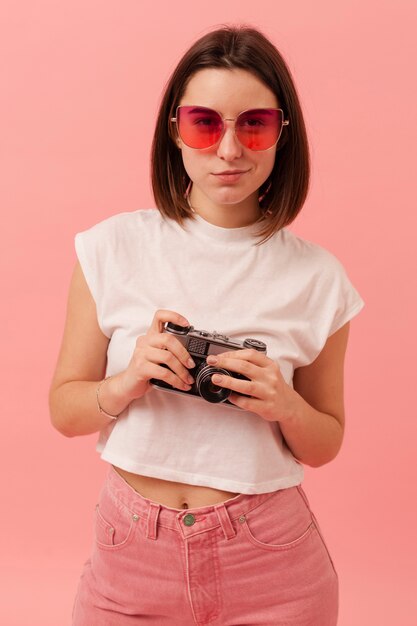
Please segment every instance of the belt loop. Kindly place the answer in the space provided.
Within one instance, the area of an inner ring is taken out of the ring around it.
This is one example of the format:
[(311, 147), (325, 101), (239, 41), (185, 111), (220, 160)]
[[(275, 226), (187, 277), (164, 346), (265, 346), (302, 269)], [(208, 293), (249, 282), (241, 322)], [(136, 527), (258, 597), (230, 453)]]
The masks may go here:
[(231, 520), (226, 507), (223, 502), (219, 504), (214, 506), (225, 536), (228, 540), (233, 538), (236, 534), (235, 530), (231, 522)]
[(160, 505), (150, 502), (149, 504), (149, 508), (147, 522), (147, 530), (146, 534), (147, 538), (156, 540), (157, 536), (157, 523), (159, 515), (160, 509)]

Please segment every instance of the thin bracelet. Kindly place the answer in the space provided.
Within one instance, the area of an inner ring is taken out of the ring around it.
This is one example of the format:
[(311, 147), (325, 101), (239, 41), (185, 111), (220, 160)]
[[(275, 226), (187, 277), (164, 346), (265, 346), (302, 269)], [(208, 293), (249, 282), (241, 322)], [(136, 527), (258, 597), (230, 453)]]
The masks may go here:
[(99, 391), (102, 384), (112, 376), (109, 376), (100, 381), (97, 387), (96, 392), (97, 405), (99, 410), (99, 412), (112, 419), (112, 420), (116, 420), (119, 416), (121, 414), (115, 415), (113, 415), (108, 413), (101, 407), (99, 399)]

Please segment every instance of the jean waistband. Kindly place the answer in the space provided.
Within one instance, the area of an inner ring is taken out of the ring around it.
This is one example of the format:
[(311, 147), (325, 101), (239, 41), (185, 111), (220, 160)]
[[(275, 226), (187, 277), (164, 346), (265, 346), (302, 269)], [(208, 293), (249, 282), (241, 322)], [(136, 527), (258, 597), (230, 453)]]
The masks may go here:
[(115, 498), (129, 509), (135, 515), (147, 519), (147, 537), (152, 538), (157, 538), (157, 524), (179, 531), (185, 538), (221, 526), (228, 540), (236, 534), (231, 522), (235, 520), (274, 497), (279, 497), (281, 490), (259, 494), (239, 494), (232, 498), (217, 504), (181, 510), (175, 509), (153, 501), (143, 496), (127, 483), (121, 475), (110, 465), (105, 485), (110, 496)]

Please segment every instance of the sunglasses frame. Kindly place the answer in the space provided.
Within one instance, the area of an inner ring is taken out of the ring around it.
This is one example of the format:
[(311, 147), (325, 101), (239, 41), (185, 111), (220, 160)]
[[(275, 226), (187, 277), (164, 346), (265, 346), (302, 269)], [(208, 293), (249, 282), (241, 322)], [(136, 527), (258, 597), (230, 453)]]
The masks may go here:
[[(175, 122), (178, 135), (185, 145), (194, 150), (205, 150), (218, 144), (222, 139), (225, 133), (226, 127), (225, 121), (231, 121), (235, 122), (233, 130), (236, 138), (240, 145), (241, 145), (245, 148), (255, 152), (263, 152), (271, 149), (277, 145), (282, 133), (283, 127), (289, 125), (289, 119), (285, 120), (284, 117), (284, 112), (281, 108), (267, 107), (260, 107), (243, 110), (238, 114), (236, 118), (224, 118), (219, 112), (212, 108), (198, 105), (178, 105), (176, 108), (176, 116), (170, 118), (170, 122)], [(259, 110), (269, 110), (280, 111), (283, 119), (278, 137), (274, 144), (268, 148), (261, 150), (253, 150), (241, 143), (236, 133), (236, 121), (242, 114)], [(204, 148), (195, 148), (187, 144), (183, 139), (179, 130), (178, 117), (178, 112), (180, 108), (189, 107), (194, 107), (204, 109), (215, 112), (219, 116), (223, 123), (223, 127), (219, 139), (211, 145)]]

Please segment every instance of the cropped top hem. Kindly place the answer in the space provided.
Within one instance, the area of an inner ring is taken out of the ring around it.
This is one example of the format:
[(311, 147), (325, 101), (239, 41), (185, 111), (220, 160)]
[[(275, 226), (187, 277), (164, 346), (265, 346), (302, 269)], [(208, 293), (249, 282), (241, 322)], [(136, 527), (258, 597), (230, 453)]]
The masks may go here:
[(160, 467), (143, 464), (112, 454), (107, 453), (105, 450), (101, 453), (101, 459), (123, 470), (144, 476), (183, 483), (198, 486), (203, 486), (236, 493), (253, 494), (269, 493), (278, 490), (292, 487), (301, 484), (304, 478), (304, 470), (302, 465), (298, 463), (297, 473), (257, 484), (250, 484), (233, 480), (194, 473), (182, 472), (166, 467)]

